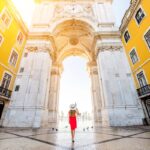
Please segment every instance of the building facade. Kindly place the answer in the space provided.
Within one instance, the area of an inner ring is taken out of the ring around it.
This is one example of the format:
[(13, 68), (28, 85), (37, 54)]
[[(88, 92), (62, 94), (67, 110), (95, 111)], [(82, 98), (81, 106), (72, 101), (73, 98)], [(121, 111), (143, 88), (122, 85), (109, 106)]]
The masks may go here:
[(13, 4), (10, 0), (0, 1), (0, 125), (1, 125), (5, 116), (6, 111), (10, 102), (11, 94), (13, 90), (15, 79), (18, 71), (24, 48), (25, 43), (27, 38), (27, 28), (21, 19)]
[(120, 28), (122, 35), (122, 39), (128, 59), (132, 72), (139, 98), (140, 98), (145, 112), (146, 118), (146, 122), (150, 124), (150, 73), (150, 21), (150, 17), (149, 0), (131, 0), (131, 4), (124, 17), (121, 24)]
[(126, 57), (120, 36), (121, 35), (119, 29), (114, 25), (115, 23), (112, 10), (112, 0), (78, 0), (74, 1), (70, 0), (61, 0), (57, 1), (49, 0), (37, 0), (36, 6), (32, 21), (32, 25), (30, 29), (28, 39), (25, 48), (25, 54), (21, 61), (20, 70), (22, 70), (18, 75), (15, 84), (16, 89), (12, 94), (12, 100), (4, 120), (3, 126), (12, 127), (39, 127), (48, 125), (57, 122), (58, 107), (59, 101), (59, 86), (63, 67), (62, 63), (65, 58), (74, 55), (88, 58), (88, 68), (91, 79), (91, 88), (94, 117), (95, 121), (101, 121), (103, 125), (114, 126), (137, 125), (143, 124), (142, 120), (144, 116), (143, 110), (135, 89), (133, 80), (131, 75), (131, 71)]

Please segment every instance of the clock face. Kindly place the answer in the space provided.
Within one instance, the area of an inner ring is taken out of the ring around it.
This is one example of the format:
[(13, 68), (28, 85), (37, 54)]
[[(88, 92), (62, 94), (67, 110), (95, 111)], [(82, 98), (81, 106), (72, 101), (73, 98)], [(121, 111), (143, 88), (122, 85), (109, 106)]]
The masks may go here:
[(83, 11), (83, 7), (82, 9), (81, 5), (73, 4), (69, 4), (71, 5), (66, 5), (64, 9), (65, 11), (66, 12), (74, 14), (72, 13), (76, 14), (74, 13), (79, 13)]

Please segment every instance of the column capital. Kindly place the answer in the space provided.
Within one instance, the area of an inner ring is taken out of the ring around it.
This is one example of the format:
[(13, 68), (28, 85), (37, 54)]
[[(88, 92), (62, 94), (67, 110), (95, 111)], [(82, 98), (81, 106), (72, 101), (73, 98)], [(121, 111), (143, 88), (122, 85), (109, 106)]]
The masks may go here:
[(101, 42), (97, 44), (96, 52), (96, 56), (98, 56), (99, 52), (110, 51), (121, 51), (123, 47), (123, 44), (120, 42)]
[(26, 46), (25, 49), (31, 52), (33, 52), (37, 51), (38, 47), (36, 46)]
[(62, 64), (59, 64), (55, 62), (55, 63), (52, 64), (51, 75), (59, 75), (60, 76), (63, 70), (63, 68)]
[(87, 64), (88, 67), (92, 67), (97, 66), (97, 62), (94, 60), (92, 61), (91, 61), (88, 63)]
[(89, 74), (92, 75), (97, 75), (98, 74), (97, 63), (96, 61), (91, 61), (93, 62), (89, 62), (87, 65)]

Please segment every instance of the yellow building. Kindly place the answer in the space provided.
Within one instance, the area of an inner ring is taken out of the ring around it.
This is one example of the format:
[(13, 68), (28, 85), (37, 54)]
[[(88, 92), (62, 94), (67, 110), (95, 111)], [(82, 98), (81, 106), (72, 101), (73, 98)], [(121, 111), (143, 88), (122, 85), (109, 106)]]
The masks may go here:
[(120, 28), (122, 39), (130, 65), (135, 82), (136, 90), (137, 88), (138, 95), (142, 102), (143, 108), (145, 112), (145, 117), (146, 115), (145, 122), (146, 122), (150, 124), (150, 5), (149, 0), (132, 0), (129, 8), (126, 12), (123, 18)]
[(10, 0), (4, 0), (0, 1), (0, 125), (7, 109), (10, 99), (12, 90), (13, 90), (14, 83), (18, 70), (21, 58), (23, 53), (24, 47), (27, 37), (27, 35), (28, 31), (26, 26), (23, 22), (19, 14)]

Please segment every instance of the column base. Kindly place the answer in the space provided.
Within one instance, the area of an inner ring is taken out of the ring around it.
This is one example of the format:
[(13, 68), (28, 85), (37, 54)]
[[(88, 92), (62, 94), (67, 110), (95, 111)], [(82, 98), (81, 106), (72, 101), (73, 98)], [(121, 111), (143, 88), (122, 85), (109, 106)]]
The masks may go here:
[(143, 120), (144, 116), (142, 108), (132, 107), (117, 107), (113, 108), (108, 108), (102, 109), (102, 125), (105, 126), (128, 126), (139, 125), (143, 125)]
[(48, 122), (51, 123), (57, 123), (58, 122), (58, 118), (57, 113), (56, 111), (49, 111), (48, 114)]
[(48, 111), (44, 109), (40, 108), (30, 108), (32, 107), (28, 108), (17, 107), (13, 108), (9, 108), (6, 115), (4, 120), (3, 122), (3, 126), (6, 127), (27, 127), (38, 128), (48, 126)]
[(102, 120), (101, 111), (97, 112), (94, 112), (94, 121), (97, 122), (102, 122)]

